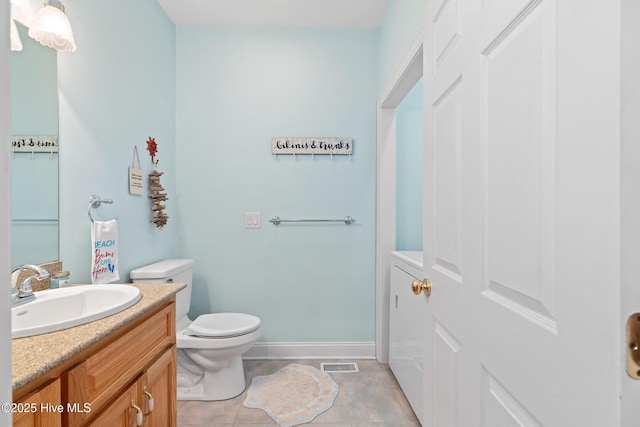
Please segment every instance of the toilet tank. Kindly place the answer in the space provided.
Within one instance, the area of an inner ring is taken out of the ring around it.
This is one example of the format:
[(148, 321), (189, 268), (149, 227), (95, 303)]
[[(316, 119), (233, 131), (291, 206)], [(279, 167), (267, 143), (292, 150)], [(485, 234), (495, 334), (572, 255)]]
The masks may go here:
[(190, 259), (168, 259), (131, 270), (130, 275), (133, 283), (185, 283), (186, 287), (178, 292), (176, 296), (176, 322), (188, 314), (191, 300), (192, 285), (193, 267), (194, 261)]

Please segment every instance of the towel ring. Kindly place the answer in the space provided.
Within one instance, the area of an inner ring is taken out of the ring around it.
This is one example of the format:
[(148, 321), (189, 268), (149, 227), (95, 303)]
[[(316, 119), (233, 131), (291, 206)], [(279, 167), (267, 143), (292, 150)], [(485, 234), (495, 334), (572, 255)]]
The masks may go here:
[(92, 216), (92, 208), (98, 208), (103, 203), (110, 204), (114, 203), (112, 199), (103, 199), (99, 196), (95, 194), (94, 194), (90, 196), (89, 200), (88, 215), (92, 223), (93, 221), (94, 223), (94, 218)]

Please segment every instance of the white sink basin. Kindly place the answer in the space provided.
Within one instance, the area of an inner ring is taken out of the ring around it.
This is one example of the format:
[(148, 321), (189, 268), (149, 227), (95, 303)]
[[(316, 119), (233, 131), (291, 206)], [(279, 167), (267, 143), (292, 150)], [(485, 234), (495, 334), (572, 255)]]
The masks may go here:
[(12, 338), (20, 338), (52, 332), (76, 326), (107, 317), (130, 307), (139, 301), (141, 297), (139, 289), (133, 286), (121, 284), (97, 284), (95, 285), (84, 285), (40, 291), (35, 293), (36, 297), (34, 301), (15, 307), (11, 308)]

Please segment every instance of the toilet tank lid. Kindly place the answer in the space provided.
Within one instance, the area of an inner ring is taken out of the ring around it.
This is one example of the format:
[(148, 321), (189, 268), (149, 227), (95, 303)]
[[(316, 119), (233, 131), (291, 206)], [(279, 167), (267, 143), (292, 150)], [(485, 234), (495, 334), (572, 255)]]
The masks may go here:
[(130, 271), (130, 279), (143, 279), (166, 278), (173, 276), (193, 267), (194, 261), (191, 259), (168, 259), (141, 267)]

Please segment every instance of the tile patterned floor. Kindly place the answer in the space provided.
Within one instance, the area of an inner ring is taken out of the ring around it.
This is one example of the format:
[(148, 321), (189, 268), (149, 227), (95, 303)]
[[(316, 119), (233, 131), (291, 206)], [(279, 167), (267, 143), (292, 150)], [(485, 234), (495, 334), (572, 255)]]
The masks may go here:
[[(334, 373), (330, 374), (340, 389), (332, 408), (316, 417), (309, 425), (317, 427), (421, 427), (388, 365), (383, 365), (374, 360), (357, 360), (360, 373)], [(197, 426), (218, 427), (272, 427), (277, 425), (263, 410), (243, 407), (246, 391), (239, 396), (230, 400), (213, 402), (193, 401), (178, 401), (177, 413), (179, 427)], [(248, 385), (254, 376), (271, 374), (290, 363), (295, 363), (314, 366), (319, 369), (322, 362), (340, 362), (336, 360), (247, 360), (245, 364), (245, 374)]]

